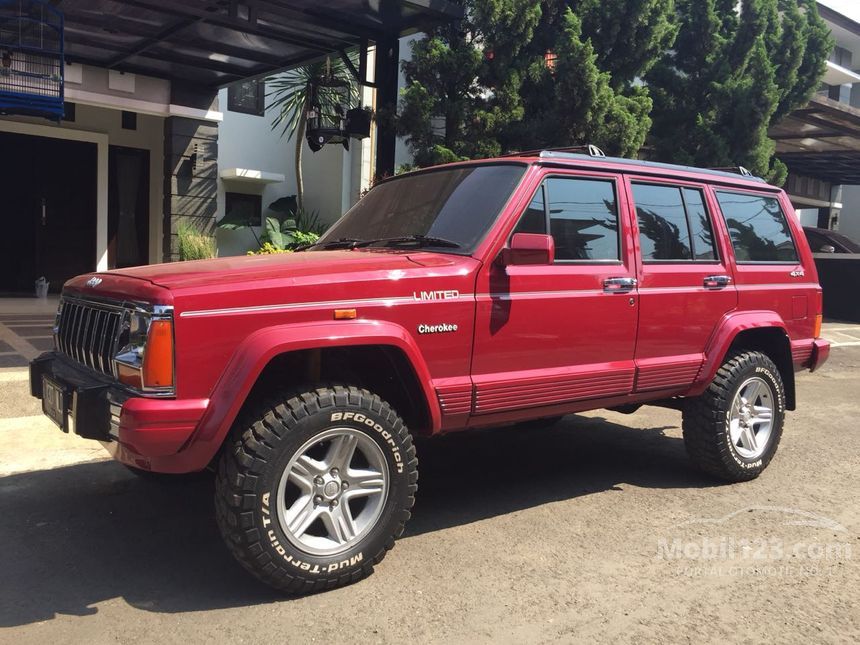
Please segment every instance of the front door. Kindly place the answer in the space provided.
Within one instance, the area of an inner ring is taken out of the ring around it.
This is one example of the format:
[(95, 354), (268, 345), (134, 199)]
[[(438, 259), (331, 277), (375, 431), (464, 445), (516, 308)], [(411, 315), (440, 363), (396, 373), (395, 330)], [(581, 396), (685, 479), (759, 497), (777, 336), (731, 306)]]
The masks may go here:
[(475, 392), (473, 424), (535, 414), (537, 408), (549, 414), (562, 412), (573, 403), (585, 400), (605, 400), (632, 392), (637, 315), (632, 244), (623, 231), (628, 230), (626, 198), (619, 175), (568, 171), (549, 171), (538, 179), (531, 203), (527, 206), (511, 232), (552, 233), (557, 254), (553, 265), (503, 266), (497, 262), (483, 267), (476, 288), (477, 310), (472, 372)]
[(723, 316), (736, 307), (738, 297), (731, 270), (726, 260), (729, 251), (714, 234), (713, 209), (704, 186), (682, 182), (665, 182), (635, 178), (626, 183), (635, 212), (638, 233), (639, 295), (639, 322), (636, 352), (637, 375), (635, 388), (637, 392), (680, 389), (693, 383), (703, 362), (707, 343)]
[(147, 264), (149, 260), (149, 150), (115, 146), (109, 146), (109, 157), (108, 252), (108, 264), (110, 269), (136, 266)]
[(50, 283), (52, 291), (59, 291), (65, 279), (95, 269), (96, 203), (97, 181), (97, 148), (96, 144), (0, 132), (0, 223), (4, 227), (0, 239), (0, 292), (8, 294), (33, 294), (35, 280), (43, 275)]

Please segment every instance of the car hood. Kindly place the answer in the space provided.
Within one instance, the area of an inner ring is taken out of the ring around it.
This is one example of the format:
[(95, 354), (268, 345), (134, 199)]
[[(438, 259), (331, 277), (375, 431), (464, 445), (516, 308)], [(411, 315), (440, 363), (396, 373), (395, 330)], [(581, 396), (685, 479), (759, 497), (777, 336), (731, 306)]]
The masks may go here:
[(154, 285), (173, 290), (200, 287), (216, 288), (230, 285), (254, 283), (273, 280), (298, 283), (335, 281), (344, 274), (359, 272), (365, 273), (382, 272), (449, 265), (462, 258), (435, 253), (368, 250), (338, 250), (235, 257), (159, 264), (113, 270), (100, 275), (122, 276), (149, 281)]

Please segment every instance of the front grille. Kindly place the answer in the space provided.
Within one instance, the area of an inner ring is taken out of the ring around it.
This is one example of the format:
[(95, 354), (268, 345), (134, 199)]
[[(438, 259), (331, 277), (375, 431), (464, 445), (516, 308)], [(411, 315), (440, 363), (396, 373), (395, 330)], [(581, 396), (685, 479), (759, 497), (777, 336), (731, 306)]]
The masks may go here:
[(122, 309), (105, 304), (64, 298), (55, 336), (56, 349), (79, 363), (107, 375), (114, 376), (113, 359), (115, 353), (122, 320)]

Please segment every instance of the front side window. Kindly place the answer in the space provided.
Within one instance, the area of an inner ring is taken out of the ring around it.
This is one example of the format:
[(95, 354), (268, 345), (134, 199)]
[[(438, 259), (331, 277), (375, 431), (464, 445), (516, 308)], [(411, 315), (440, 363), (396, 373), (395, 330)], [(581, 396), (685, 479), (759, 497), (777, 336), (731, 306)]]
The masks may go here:
[(547, 219), (554, 240), (556, 261), (613, 261), (619, 259), (617, 203), (613, 181), (600, 179), (570, 178), (553, 177), (546, 180), (538, 190), (517, 224), (514, 233), (534, 233), (547, 234)]
[(377, 185), (322, 236), (315, 248), (323, 249), (342, 240), (364, 241), (364, 246), (379, 246), (398, 245), (403, 238), (425, 238), (422, 248), (462, 254), (470, 254), (490, 229), (524, 174), (526, 166), (521, 164), (491, 164), (466, 166), (424, 171), (393, 178)]
[(602, 261), (619, 259), (618, 213), (614, 182), (610, 180), (570, 178), (548, 178), (545, 183), (546, 198), (549, 211), (550, 229), (555, 245), (555, 256), (557, 260), (569, 260)]
[(737, 262), (796, 262), (798, 257), (787, 221), (778, 201), (775, 197), (733, 192), (717, 191), (717, 198), (729, 231)]

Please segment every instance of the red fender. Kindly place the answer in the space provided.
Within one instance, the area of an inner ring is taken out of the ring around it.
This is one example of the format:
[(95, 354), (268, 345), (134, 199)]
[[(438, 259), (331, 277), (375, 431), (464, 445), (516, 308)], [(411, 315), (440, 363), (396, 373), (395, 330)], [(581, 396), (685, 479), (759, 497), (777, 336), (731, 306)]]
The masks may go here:
[(279, 325), (259, 330), (250, 335), (238, 346), (213, 390), (208, 407), (188, 444), (179, 454), (184, 453), (184, 465), (190, 469), (201, 469), (207, 465), (219, 448), (261, 372), (274, 357), (292, 351), (333, 347), (368, 345), (382, 345), (396, 348), (403, 351), (415, 371), (423, 390), (430, 414), (433, 432), (437, 432), (441, 426), (441, 412), (431, 385), (431, 376), (424, 360), (411, 335), (401, 326), (391, 322), (361, 320), (352, 322), (336, 321)]
[(759, 311), (748, 311), (729, 313), (724, 315), (710, 339), (705, 354), (705, 359), (700, 369), (697, 377), (687, 395), (696, 396), (704, 392), (714, 377), (731, 345), (739, 333), (746, 330), (757, 328), (779, 328), (789, 339), (784, 320), (776, 312), (765, 310)]

